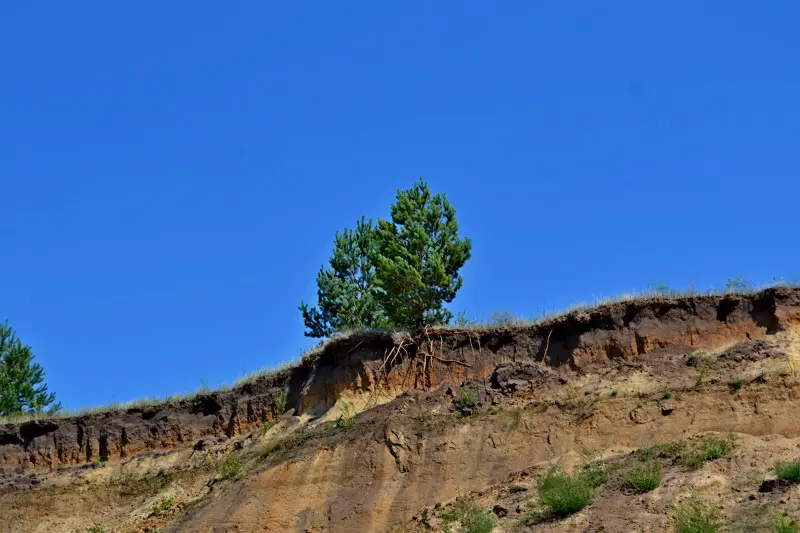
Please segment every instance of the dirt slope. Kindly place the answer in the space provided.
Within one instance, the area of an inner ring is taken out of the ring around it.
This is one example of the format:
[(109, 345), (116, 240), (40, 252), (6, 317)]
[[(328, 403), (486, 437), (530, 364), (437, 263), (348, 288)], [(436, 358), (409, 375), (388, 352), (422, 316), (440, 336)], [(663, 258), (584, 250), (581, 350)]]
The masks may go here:
[[(458, 495), (471, 495), (475, 503), (497, 511), (495, 531), (669, 531), (672, 506), (693, 488), (717, 501), (728, 525), (762, 519), (775, 509), (800, 510), (795, 489), (781, 485), (759, 493), (776, 460), (793, 459), (800, 441), (797, 366), (800, 350), (800, 291), (777, 287), (758, 294), (630, 301), (574, 313), (528, 328), (428, 332), (417, 336), (380, 333), (356, 335), (330, 342), (294, 368), (234, 390), (204, 395), (185, 402), (73, 419), (0, 426), (0, 531), (184, 531), (384, 531), (394, 527), (414, 531), (422, 520), (437, 529)], [(558, 520), (532, 520), (539, 504), (535, 483), (553, 461), (561, 461), (568, 471), (591, 456), (626, 473), (632, 467), (632, 450), (672, 439), (690, 444), (713, 432), (736, 435), (734, 448), (720, 459), (689, 468), (678, 458), (664, 459), (661, 487), (644, 495), (630, 493), (620, 479), (599, 487), (592, 504), (577, 514)], [(279, 416), (278, 397), (285, 390), (290, 414)]]

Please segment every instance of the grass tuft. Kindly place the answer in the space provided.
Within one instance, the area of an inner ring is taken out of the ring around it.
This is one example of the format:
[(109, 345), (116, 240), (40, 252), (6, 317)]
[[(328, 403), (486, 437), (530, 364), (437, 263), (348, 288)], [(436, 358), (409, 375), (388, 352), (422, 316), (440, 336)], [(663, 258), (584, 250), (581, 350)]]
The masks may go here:
[(452, 510), (445, 512), (441, 514), (443, 531), (447, 533), (453, 532), (466, 533), (489, 533), (493, 530), (497, 520), (490, 510), (480, 507), (472, 500), (467, 498), (459, 497), (456, 502)]
[(477, 394), (474, 389), (467, 387), (462, 387), (459, 391), (458, 396), (455, 398), (454, 403), (455, 407), (459, 410), (469, 409), (474, 408), (477, 404)]
[(800, 526), (796, 520), (784, 512), (777, 512), (773, 517), (772, 529), (773, 533), (800, 533)]
[(793, 483), (800, 483), (800, 461), (790, 461), (788, 462), (780, 462), (775, 465), (775, 471), (778, 479), (787, 480)]
[(676, 533), (717, 533), (721, 527), (720, 514), (718, 510), (709, 503), (695, 495), (678, 504), (673, 507), (673, 519)]
[(628, 475), (627, 485), (635, 492), (640, 493), (645, 493), (653, 490), (659, 487), (661, 480), (662, 466), (660, 460), (656, 459), (650, 459), (643, 464), (632, 469)]
[(685, 443), (678, 441), (671, 441), (664, 443), (656, 444), (649, 447), (640, 448), (633, 453), (634, 456), (645, 462), (656, 458), (671, 459), (675, 459), (681, 454), (685, 447)]
[(731, 380), (729, 384), (731, 388), (733, 391), (737, 391), (742, 388), (743, 384), (743, 380), (741, 378), (737, 377)]
[(540, 500), (549, 508), (553, 515), (560, 517), (565, 517), (580, 511), (592, 502), (595, 490), (588, 478), (584, 478), (580, 475), (570, 476), (557, 467), (553, 467), (538, 481), (538, 491)]
[(694, 469), (698, 468), (708, 461), (712, 461), (721, 458), (730, 452), (734, 447), (734, 439), (731, 435), (724, 438), (704, 438), (694, 443), (688, 452), (682, 456), (682, 462), (688, 467)]
[(152, 516), (158, 516), (170, 510), (175, 506), (173, 498), (168, 496), (163, 498), (156, 503), (153, 507), (150, 514)]
[(241, 457), (235, 453), (231, 453), (222, 460), (220, 467), (220, 473), (223, 479), (228, 479), (235, 478), (241, 472), (243, 463)]

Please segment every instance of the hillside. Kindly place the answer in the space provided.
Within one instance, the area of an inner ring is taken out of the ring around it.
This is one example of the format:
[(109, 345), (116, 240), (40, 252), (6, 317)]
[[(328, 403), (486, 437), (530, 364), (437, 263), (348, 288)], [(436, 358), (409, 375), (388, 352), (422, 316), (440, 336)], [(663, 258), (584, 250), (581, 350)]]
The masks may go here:
[[(635, 299), (568, 313), (530, 326), (431, 330), (419, 333), (366, 332), (337, 337), (306, 355), (298, 365), (229, 390), (206, 393), (181, 401), (65, 418), (0, 425), (0, 532), (232, 532), (279, 531), (320, 532), (442, 531), (470, 514), (500, 531), (566, 532), (673, 531), (675, 517), (699, 497), (718, 513), (722, 531), (770, 531), (776, 511), (800, 516), (800, 494), (790, 481), (775, 481), (775, 463), (800, 457), (800, 289), (776, 287), (758, 293)], [(578, 477), (578, 485), (593, 485), (586, 508), (562, 516), (546, 506), (542, 482), (555, 462)], [(659, 486), (643, 493), (631, 480), (648, 469), (658, 470)]]

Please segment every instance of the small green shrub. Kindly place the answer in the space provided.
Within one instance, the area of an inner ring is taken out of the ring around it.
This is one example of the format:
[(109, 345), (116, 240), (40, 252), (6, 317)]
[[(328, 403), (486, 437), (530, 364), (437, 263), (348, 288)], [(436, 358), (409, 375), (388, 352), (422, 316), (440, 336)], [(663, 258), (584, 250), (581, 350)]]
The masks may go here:
[(276, 408), (279, 415), (284, 414), (287, 410), (287, 405), (288, 397), (287, 392), (284, 390), (279, 393), (279, 394), (276, 400)]
[(556, 468), (552, 468), (538, 481), (538, 491), (540, 500), (547, 506), (555, 516), (562, 517), (573, 514), (581, 510), (591, 502), (594, 495), (594, 488), (582, 476), (571, 476)]
[(488, 413), (492, 415), (500, 413), (504, 411), (504, 408), (501, 406), (491, 406), (487, 411)]
[(775, 465), (775, 471), (778, 479), (787, 480), (791, 481), (793, 483), (800, 483), (800, 461), (791, 461), (787, 462), (780, 462)]
[(670, 389), (665, 389), (662, 393), (662, 398), (664, 399), (668, 399), (672, 398), (673, 394), (673, 391)]
[(468, 387), (462, 387), (454, 401), (455, 407), (460, 410), (474, 408), (477, 404), (477, 395), (476, 391)]
[(732, 379), (729, 384), (732, 390), (736, 391), (742, 388), (743, 384), (743, 380), (741, 378), (735, 377), (737, 378)]
[(521, 425), (522, 414), (520, 409), (512, 409), (508, 411), (510, 421), (509, 426), (510, 429), (516, 429)]
[(105, 533), (105, 529), (104, 528), (101, 524), (97, 523), (95, 523), (95, 524), (87, 528), (87, 533)]
[(618, 393), (617, 389), (615, 388), (611, 390), (611, 397), (617, 397)]
[(242, 466), (242, 459), (238, 454), (231, 453), (222, 460), (220, 467), (220, 472), (223, 479), (230, 479), (236, 477), (241, 472)]
[(703, 361), (703, 357), (700, 351), (694, 351), (689, 354), (687, 361), (687, 365), (696, 367), (700, 365)]
[(717, 509), (707, 502), (696, 496), (693, 496), (685, 501), (674, 506), (673, 511), (673, 519), (676, 533), (717, 533), (721, 527), (720, 515)]
[(733, 437), (729, 436), (725, 438), (705, 438), (695, 442), (691, 449), (687, 453), (682, 456), (682, 462), (688, 467), (694, 469), (699, 467), (706, 462), (715, 460), (721, 458), (732, 450), (734, 446), (734, 441)]
[(772, 531), (775, 533), (800, 533), (800, 524), (790, 516), (783, 512), (778, 512), (773, 517)]
[(163, 498), (156, 503), (153, 507), (151, 511), (151, 516), (158, 516), (170, 510), (174, 507), (174, 502), (173, 498), (168, 496)]
[(441, 513), (443, 531), (447, 533), (457, 531), (460, 533), (490, 533), (496, 524), (496, 517), (488, 510), (480, 507), (471, 500), (467, 498), (459, 497), (456, 501), (452, 510)]
[(638, 493), (643, 493), (651, 491), (659, 487), (661, 480), (662, 466), (660, 460), (656, 459), (650, 459), (643, 464), (634, 468), (629, 472), (627, 485), (634, 491)]
[(601, 463), (588, 461), (580, 466), (579, 465), (576, 476), (593, 489), (598, 488), (608, 481), (609, 474), (609, 470), (604, 467)]

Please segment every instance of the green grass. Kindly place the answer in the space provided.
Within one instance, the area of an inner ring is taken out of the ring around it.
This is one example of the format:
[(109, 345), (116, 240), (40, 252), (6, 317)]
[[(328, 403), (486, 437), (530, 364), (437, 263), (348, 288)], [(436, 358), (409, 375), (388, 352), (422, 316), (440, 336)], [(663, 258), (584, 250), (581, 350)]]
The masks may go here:
[(702, 353), (696, 350), (689, 354), (687, 360), (687, 364), (690, 366), (698, 367), (704, 360)]
[(800, 533), (800, 524), (790, 516), (782, 512), (778, 512), (773, 517), (772, 529), (773, 533)]
[(660, 460), (653, 458), (640, 465), (633, 468), (628, 474), (627, 484), (634, 492), (641, 493), (645, 493), (653, 490), (659, 487), (661, 480), (662, 466)]
[(158, 516), (170, 510), (175, 506), (174, 501), (172, 497), (164, 497), (155, 504), (151, 510), (151, 516)]
[(724, 438), (707, 437), (695, 442), (689, 450), (681, 456), (682, 462), (688, 467), (694, 469), (698, 468), (708, 461), (712, 461), (720, 458), (728, 454), (733, 449), (735, 444), (732, 436), (728, 436)]
[(280, 440), (270, 441), (261, 448), (260, 455), (262, 459), (266, 459), (279, 453), (289, 451), (297, 447), (311, 437), (310, 433), (306, 431), (300, 431)]
[(490, 510), (482, 508), (475, 503), (471, 499), (459, 497), (451, 510), (441, 513), (442, 524), (442, 528), (444, 532), (448, 533), (457, 531), (459, 533), (489, 533), (493, 530), (497, 520)]
[(685, 501), (673, 507), (673, 515), (674, 529), (676, 533), (716, 533), (720, 530), (722, 525), (719, 511), (711, 504), (696, 496), (693, 496)]
[(640, 448), (633, 453), (634, 456), (645, 462), (656, 458), (673, 459), (677, 458), (685, 448), (685, 443), (678, 441), (668, 441), (670, 442), (661, 443), (646, 447)]
[(790, 461), (788, 462), (780, 462), (775, 465), (775, 471), (778, 479), (787, 480), (793, 483), (800, 483), (800, 461)]
[(743, 380), (741, 378), (737, 377), (731, 380), (729, 384), (732, 390), (737, 391), (742, 388), (743, 384)]
[(97, 523), (95, 523), (95, 524), (87, 528), (87, 533), (105, 533), (105, 529), (104, 528), (101, 524)]
[(279, 394), (276, 400), (276, 408), (279, 415), (283, 414), (287, 411), (287, 407), (288, 395), (286, 390), (282, 390)]
[(458, 396), (454, 400), (454, 404), (456, 408), (460, 410), (465, 409), (469, 409), (474, 408), (477, 404), (477, 394), (475, 390), (468, 387), (462, 387), (459, 391)]
[(662, 398), (664, 399), (668, 399), (672, 398), (673, 394), (673, 391), (670, 389), (665, 389), (662, 393)]
[(617, 388), (616, 390), (615, 388), (611, 390), (611, 397), (617, 397), (618, 393)]
[(241, 457), (235, 453), (231, 453), (223, 459), (220, 465), (220, 473), (223, 479), (229, 479), (237, 477), (242, 469), (243, 463)]
[(589, 480), (579, 475), (571, 476), (556, 467), (549, 470), (538, 482), (538, 492), (541, 502), (547, 506), (555, 517), (564, 517), (578, 512), (590, 504), (594, 496), (595, 488)]

